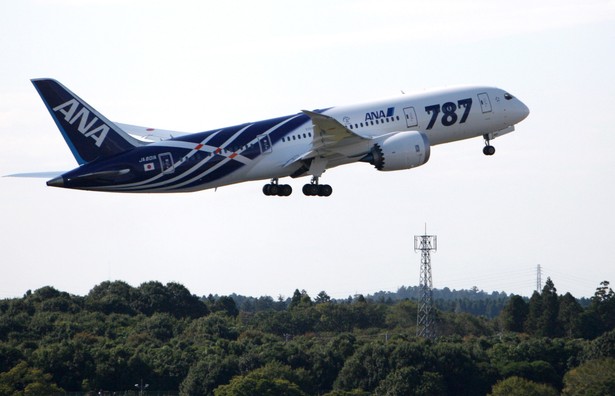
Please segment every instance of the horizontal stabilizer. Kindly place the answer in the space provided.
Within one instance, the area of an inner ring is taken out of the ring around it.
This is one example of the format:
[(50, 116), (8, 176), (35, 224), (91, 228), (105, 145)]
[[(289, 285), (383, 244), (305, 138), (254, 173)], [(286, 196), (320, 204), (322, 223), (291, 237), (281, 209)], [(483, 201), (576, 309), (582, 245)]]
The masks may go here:
[(57, 171), (53, 172), (49, 171), (51, 172), (38, 172), (22, 173), (6, 175), (4, 177), (30, 178), (52, 178), (60, 175), (66, 172), (61, 171), (63, 172)]
[(132, 125), (115, 122), (115, 124), (124, 131), (132, 136), (135, 136), (148, 142), (154, 142), (166, 140), (189, 134), (190, 133), (184, 132), (174, 131), (155, 128)]

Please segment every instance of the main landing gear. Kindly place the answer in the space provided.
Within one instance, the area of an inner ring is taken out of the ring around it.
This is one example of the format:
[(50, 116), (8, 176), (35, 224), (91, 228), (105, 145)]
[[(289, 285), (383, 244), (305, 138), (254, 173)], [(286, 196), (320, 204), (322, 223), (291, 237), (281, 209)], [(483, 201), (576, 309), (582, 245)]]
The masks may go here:
[(489, 156), (491, 156), (495, 154), (495, 147), (491, 146), (490, 144), (490, 140), (488, 135), (484, 135), (485, 142), (485, 146), (483, 149), (483, 154)]
[(320, 185), (318, 182), (318, 177), (314, 176), (312, 179), (310, 184), (305, 184), (302, 190), (305, 196), (316, 196), (327, 197), (331, 195), (333, 190), (331, 186), (326, 184)]
[[(331, 185), (321, 184), (318, 183), (318, 177), (314, 176), (310, 184), (305, 184), (302, 191), (307, 196), (316, 196), (327, 197), (331, 195), (333, 191)], [(263, 193), (267, 196), (288, 196), (292, 194), (292, 186), (284, 184), (279, 184), (277, 178), (273, 178), (270, 183), (263, 186)]]
[(282, 184), (278, 184), (278, 178), (272, 179), (270, 184), (263, 185), (263, 193), (267, 196), (290, 196), (292, 193), (292, 188), (290, 185)]

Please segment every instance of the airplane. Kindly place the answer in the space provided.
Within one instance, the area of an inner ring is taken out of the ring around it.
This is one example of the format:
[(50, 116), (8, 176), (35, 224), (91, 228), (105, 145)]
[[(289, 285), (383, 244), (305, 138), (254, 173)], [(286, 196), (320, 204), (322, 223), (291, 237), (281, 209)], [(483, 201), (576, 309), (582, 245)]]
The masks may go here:
[(502, 89), (484, 86), (459, 87), (433, 90), (415, 94), (403, 94), (395, 98), (354, 105), (302, 111), (296, 114), (191, 134), (176, 131), (162, 130), (112, 122), (56, 80), (44, 78), (31, 80), (78, 163), (79, 167), (46, 181), (48, 186), (94, 191), (144, 193), (188, 192), (214, 188), (248, 181), (271, 180), (261, 189), (266, 196), (289, 196), (293, 191), (291, 185), (278, 183), (281, 178), (311, 176), (311, 181), (303, 186), (305, 196), (330, 196), (333, 188), (319, 182), (326, 169), (357, 162), (369, 163), (380, 171), (393, 171), (409, 169), (423, 165), (429, 160), (432, 146), (477, 137), (484, 138), (483, 154), (490, 156), (496, 152), (490, 140), (514, 131), (515, 125), (529, 116), (529, 108), (518, 99)]

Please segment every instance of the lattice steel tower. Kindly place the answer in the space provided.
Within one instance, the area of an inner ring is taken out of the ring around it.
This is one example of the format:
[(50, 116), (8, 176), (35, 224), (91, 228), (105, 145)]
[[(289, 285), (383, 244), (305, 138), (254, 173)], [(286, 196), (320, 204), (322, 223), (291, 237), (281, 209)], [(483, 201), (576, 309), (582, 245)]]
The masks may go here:
[(433, 313), (433, 302), (432, 279), (430, 252), (437, 250), (437, 236), (433, 235), (426, 235), (426, 229), (425, 234), (414, 237), (414, 249), (421, 252), (420, 286), (419, 284), (420, 296), (419, 306), (417, 316), (417, 336), (420, 336), (431, 339), (435, 338), (435, 327)]
[(541, 266), (539, 263), (537, 266), (537, 276), (536, 291), (539, 293), (541, 293), (542, 289), (542, 283), (541, 279), (542, 271)]

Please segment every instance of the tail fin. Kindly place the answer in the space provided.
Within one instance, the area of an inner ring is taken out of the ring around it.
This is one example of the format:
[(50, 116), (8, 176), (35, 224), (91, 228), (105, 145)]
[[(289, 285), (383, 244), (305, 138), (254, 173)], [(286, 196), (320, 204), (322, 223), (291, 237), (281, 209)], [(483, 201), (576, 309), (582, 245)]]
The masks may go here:
[(32, 82), (42, 99), (77, 161), (81, 165), (92, 161), (98, 158), (102, 158), (123, 152), (144, 144), (126, 133), (57, 81), (52, 79), (33, 79)]

